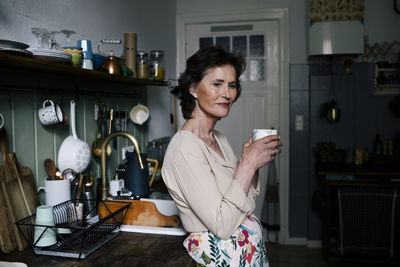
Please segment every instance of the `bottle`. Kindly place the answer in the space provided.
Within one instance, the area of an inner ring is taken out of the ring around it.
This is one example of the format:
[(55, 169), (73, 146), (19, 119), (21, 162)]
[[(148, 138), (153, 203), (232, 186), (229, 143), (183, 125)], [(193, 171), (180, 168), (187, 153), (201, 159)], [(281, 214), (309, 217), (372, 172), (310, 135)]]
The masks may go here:
[(373, 147), (375, 155), (381, 155), (382, 153), (382, 142), (380, 138), (380, 135), (378, 134), (376, 134)]
[(165, 70), (164, 55), (163, 51), (159, 50), (154, 50), (150, 51), (150, 79), (157, 80), (164, 80), (165, 76)]
[(149, 65), (148, 57), (148, 53), (147, 53), (143, 51), (138, 51), (137, 54), (137, 60), (138, 74), (138, 78), (141, 79), (148, 79), (149, 77), (149, 68), (148, 63)]

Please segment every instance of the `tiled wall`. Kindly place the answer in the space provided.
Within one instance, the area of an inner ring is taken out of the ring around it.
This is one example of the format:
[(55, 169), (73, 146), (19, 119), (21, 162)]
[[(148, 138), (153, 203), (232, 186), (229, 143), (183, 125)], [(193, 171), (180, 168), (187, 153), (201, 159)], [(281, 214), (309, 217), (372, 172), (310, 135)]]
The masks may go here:
[[(346, 149), (348, 153), (347, 162), (353, 162), (353, 151), (355, 147), (361, 147), (371, 152), (375, 135), (379, 133), (382, 139), (393, 139), (396, 132), (400, 132), (400, 119), (394, 116), (387, 107), (395, 95), (373, 95), (374, 64), (366, 63), (355, 63), (352, 73), (345, 73), (342, 64), (337, 63), (325, 64), (313, 64), (294, 64), (290, 66), (290, 144), (291, 148), (289, 202), (290, 207), (289, 216), (289, 231), (291, 237), (302, 237), (311, 240), (321, 240), (321, 224), (320, 215), (311, 209), (312, 194), (322, 186), (314, 172), (315, 161), (312, 149), (318, 142), (331, 141), (335, 143), (337, 148)], [(340, 121), (336, 123), (330, 123), (319, 116), (320, 107), (322, 103), (335, 99), (341, 111)], [(295, 115), (304, 115), (304, 131), (295, 131)]]
[[(306, 237), (308, 232), (309, 194), (309, 159), (310, 161), (309, 142), (310, 129), (309, 120), (309, 68), (308, 64), (298, 64), (290, 66), (290, 122), (290, 171), (289, 194), (289, 232), (291, 237)], [(296, 114), (304, 116), (304, 131), (295, 131), (294, 123)]]

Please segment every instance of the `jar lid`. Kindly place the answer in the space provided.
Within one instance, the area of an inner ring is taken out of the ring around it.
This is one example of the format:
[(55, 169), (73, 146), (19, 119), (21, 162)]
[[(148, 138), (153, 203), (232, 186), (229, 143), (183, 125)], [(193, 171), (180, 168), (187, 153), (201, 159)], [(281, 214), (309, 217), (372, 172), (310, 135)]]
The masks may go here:
[(137, 51), (137, 56), (142, 57), (147, 57), (148, 55), (148, 53), (144, 51)]
[(151, 50), (150, 53), (150, 55), (154, 56), (158, 56), (156, 57), (161, 56), (162, 56), (164, 52), (161, 50)]

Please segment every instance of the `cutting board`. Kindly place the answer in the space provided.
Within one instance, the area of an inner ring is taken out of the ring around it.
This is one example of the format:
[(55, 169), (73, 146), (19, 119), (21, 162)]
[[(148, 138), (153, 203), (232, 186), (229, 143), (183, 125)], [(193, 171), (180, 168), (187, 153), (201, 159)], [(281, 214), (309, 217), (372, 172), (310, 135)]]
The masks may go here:
[[(15, 237), (13, 231), (13, 227), (8, 215), (8, 208), (5, 202), (4, 196), (5, 195), (1, 194), (0, 199), (0, 248), (1, 252), (6, 253), (8, 253), (13, 252), (17, 245), (15, 241)], [(3, 178), (5, 174), (4, 172), (4, 168), (3, 164), (0, 168), (0, 174), (1, 180)]]
[[(0, 185), (0, 194), (1, 192), (0, 201), (0, 250), (4, 253), (9, 253), (13, 251), (17, 246), (14, 233), (13, 224), (10, 220), (9, 215), (8, 208), (5, 197)], [(10, 175), (7, 163), (7, 158), (8, 148), (5, 130), (3, 127), (0, 131), (0, 147), (2, 155), (2, 163), (0, 167), (0, 184), (4, 184), (2, 183), (5, 182), (5, 177)]]
[[(19, 220), (29, 216), (35, 213), (36, 207), (40, 204), (36, 189), (35, 181), (31, 170), (27, 167), (20, 167), (15, 153), (8, 153), (8, 145), (5, 130), (2, 135), (1, 142), (2, 153), (6, 160), (5, 162), (3, 159), (4, 171), (5, 174), (1, 182), (1, 187), (7, 207), (9, 219), (13, 223), (12, 227), (16, 242), (20, 251), (24, 250), (28, 245), (22, 234), (14, 223)], [(24, 235), (27, 237), (30, 235)]]
[[(131, 204), (123, 222), (124, 226), (125, 225), (149, 226), (154, 227), (177, 227), (180, 225), (180, 221), (179, 216), (175, 215), (169, 216), (164, 215), (159, 212), (156, 206), (153, 202), (140, 200), (124, 200), (122, 201), (116, 200), (112, 201), (107, 201), (105, 202), (109, 210), (113, 212), (120, 208), (125, 204), (122, 202), (130, 202)], [(100, 219), (101, 218), (108, 216), (110, 213), (104, 205), (100, 205), (98, 211)]]

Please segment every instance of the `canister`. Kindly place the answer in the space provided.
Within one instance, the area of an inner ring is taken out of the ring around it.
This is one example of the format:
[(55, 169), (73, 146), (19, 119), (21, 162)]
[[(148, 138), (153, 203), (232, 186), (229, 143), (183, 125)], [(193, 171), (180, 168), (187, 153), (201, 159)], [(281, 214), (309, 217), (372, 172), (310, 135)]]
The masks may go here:
[(165, 76), (165, 70), (164, 55), (163, 51), (159, 50), (154, 50), (150, 51), (150, 79), (157, 80), (164, 80)]
[(148, 53), (144, 51), (138, 51), (137, 54), (137, 59), (138, 77), (140, 79), (148, 79), (149, 77), (149, 64)]

